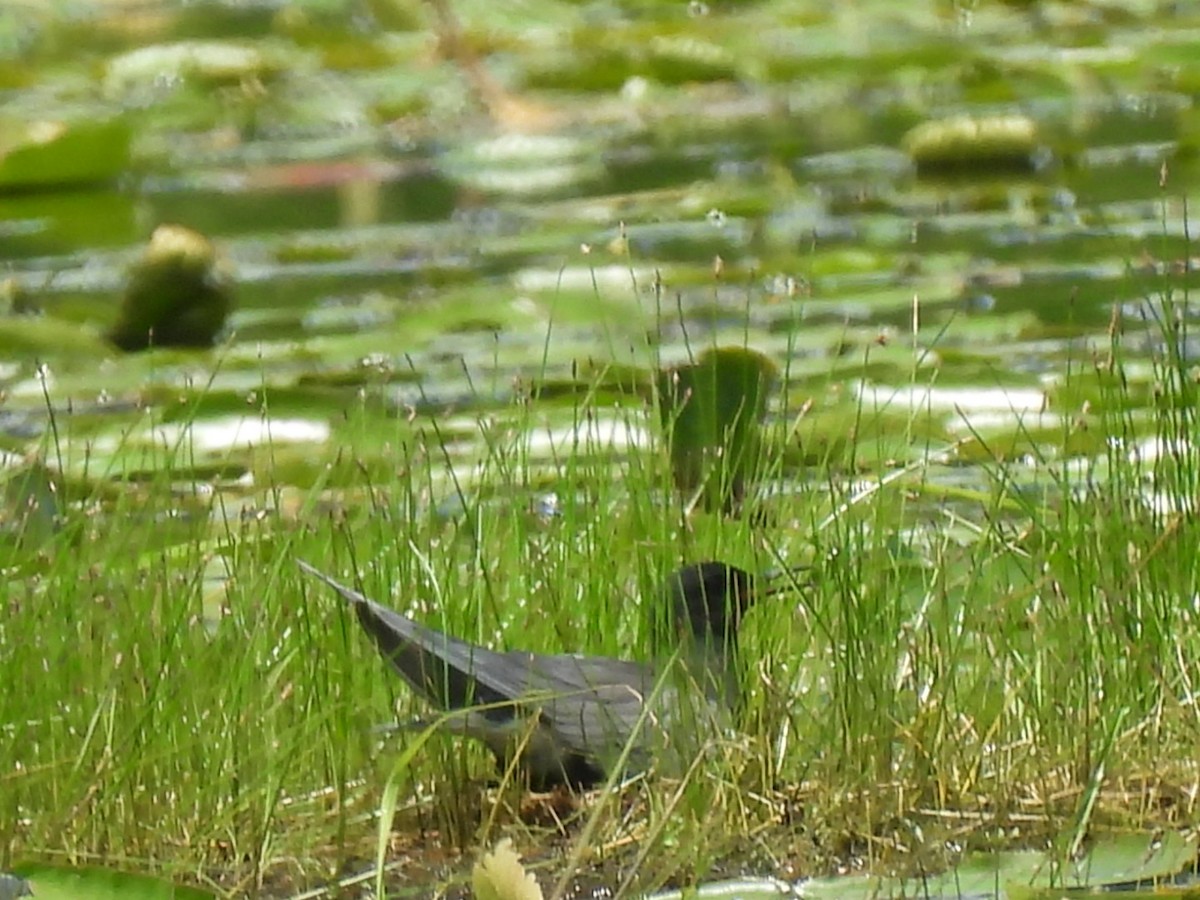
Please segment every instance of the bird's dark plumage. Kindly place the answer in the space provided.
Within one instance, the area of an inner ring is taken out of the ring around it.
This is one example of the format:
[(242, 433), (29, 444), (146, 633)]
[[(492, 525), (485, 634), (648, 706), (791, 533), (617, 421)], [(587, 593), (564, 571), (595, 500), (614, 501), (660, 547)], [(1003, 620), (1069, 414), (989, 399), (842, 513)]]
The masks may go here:
[[(354, 609), (360, 623), (399, 675), (434, 706), (453, 713), (443, 727), (485, 741), (503, 766), (519, 748), (519, 762), (536, 790), (561, 783), (586, 788), (603, 781), (629, 744), (628, 772), (648, 769), (656, 753), (673, 740), (666, 719), (681, 719), (680, 681), (652, 667), (632, 661), (569, 654), (541, 655), (522, 651), (496, 652), (436, 631), (375, 602), (301, 561), (300, 568), (335, 589)], [(754, 598), (752, 577), (743, 570), (715, 561), (681, 567), (668, 580), (670, 613), (683, 644), (682, 669), (698, 688), (699, 702), (691, 712), (708, 718), (725, 707), (726, 653), (733, 649), (736, 629)], [(719, 672), (692, 672), (694, 666), (715, 667)], [(695, 720), (678, 725), (694, 732), (698, 724)]]
[(753, 601), (753, 578), (748, 572), (724, 563), (708, 561), (684, 566), (672, 573), (668, 580), (672, 616), (677, 629), (687, 633), (698, 642), (722, 646), (734, 640), (743, 615)]

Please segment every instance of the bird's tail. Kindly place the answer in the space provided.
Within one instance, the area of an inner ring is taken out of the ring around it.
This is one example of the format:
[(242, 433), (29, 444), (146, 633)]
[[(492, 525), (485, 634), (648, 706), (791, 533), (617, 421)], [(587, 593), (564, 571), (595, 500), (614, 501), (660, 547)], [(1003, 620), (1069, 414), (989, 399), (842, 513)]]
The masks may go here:
[(301, 570), (323, 582), (335, 591), (347, 602), (356, 605), (366, 605), (370, 603), (369, 599), (364, 595), (332, 578), (305, 561), (296, 559), (296, 563)]

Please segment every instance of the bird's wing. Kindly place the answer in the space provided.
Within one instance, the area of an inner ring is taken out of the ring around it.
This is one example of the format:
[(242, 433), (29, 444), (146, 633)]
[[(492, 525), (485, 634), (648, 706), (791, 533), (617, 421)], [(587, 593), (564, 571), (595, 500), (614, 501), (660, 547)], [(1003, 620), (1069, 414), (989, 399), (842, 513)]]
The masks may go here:
[(380, 652), (406, 681), (432, 704), (446, 710), (454, 710), (479, 705), (490, 707), (489, 714), (501, 718), (513, 717), (512, 701), (523, 693), (522, 684), (511, 677), (495, 678), (487, 674), (495, 671), (508, 672), (509, 666), (496, 663), (507, 656), (450, 636), (422, 625), (374, 601), (357, 591), (344, 585), (302, 561), (297, 561), (302, 570), (324, 582), (354, 607), (359, 622), (376, 644)]
[(655, 729), (654, 707), (643, 716), (643, 706), (655, 691), (656, 675), (649, 667), (632, 661), (573, 655), (538, 656), (530, 654), (506, 654), (518, 657), (528, 674), (524, 700), (527, 705), (537, 705), (543, 721), (568, 748), (581, 755), (599, 761), (606, 771), (631, 739), (634, 745), (633, 759), (640, 760), (645, 743), (644, 729)]
[(540, 691), (543, 695), (539, 702), (542, 719), (566, 747), (596, 762), (606, 773), (629, 745), (628, 769), (644, 769), (652, 763), (682, 772), (702, 749), (703, 743), (727, 725), (728, 709), (717, 695), (709, 690), (704, 671), (699, 680), (685, 660), (677, 660), (659, 669), (631, 661), (579, 656), (526, 656), (530, 674), (525, 702), (531, 705)]

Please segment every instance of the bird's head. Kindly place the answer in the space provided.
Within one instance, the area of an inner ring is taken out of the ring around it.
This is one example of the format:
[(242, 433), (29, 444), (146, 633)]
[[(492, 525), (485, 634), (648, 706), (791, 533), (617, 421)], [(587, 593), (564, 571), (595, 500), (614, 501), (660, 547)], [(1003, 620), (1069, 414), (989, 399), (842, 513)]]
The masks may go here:
[(681, 635), (690, 634), (693, 640), (715, 646), (730, 645), (735, 642), (737, 630), (746, 611), (754, 602), (754, 577), (744, 570), (721, 562), (708, 561), (682, 567), (669, 577), (668, 586), (675, 625)]

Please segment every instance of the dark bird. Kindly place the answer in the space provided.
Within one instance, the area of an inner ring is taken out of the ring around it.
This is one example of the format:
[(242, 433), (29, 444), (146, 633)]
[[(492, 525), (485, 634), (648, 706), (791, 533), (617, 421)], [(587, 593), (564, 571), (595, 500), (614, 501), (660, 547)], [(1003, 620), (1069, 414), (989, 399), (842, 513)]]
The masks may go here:
[(636, 774), (669, 757), (685, 766), (728, 713), (735, 678), (728, 664), (735, 649), (737, 626), (755, 598), (753, 576), (738, 568), (715, 561), (686, 565), (672, 574), (667, 583), (668, 614), (678, 650), (670, 665), (651, 666), (626, 660), (570, 654), (544, 655), (521, 651), (496, 652), (436, 631), (375, 602), (299, 560), (299, 567), (336, 590), (355, 610), (358, 620), (399, 675), (431, 704), (451, 714), (438, 722), (445, 729), (483, 741), (492, 751), (503, 771), (515, 754), (532, 790), (545, 790), (560, 784), (585, 789), (604, 782), (625, 752), (624, 774)]

